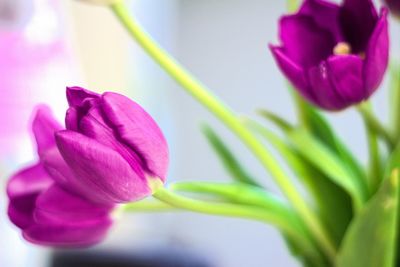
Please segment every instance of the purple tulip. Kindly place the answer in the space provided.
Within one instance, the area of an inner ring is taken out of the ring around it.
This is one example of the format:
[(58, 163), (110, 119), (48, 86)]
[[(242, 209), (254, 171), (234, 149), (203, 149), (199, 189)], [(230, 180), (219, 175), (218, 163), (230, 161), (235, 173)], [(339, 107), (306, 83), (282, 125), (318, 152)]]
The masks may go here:
[(167, 143), (160, 129), (151, 117), (137, 104), (126, 97), (115, 93), (108, 92), (100, 95), (78, 87), (71, 87), (66, 89), (69, 106), (66, 117), (66, 130), (56, 132), (56, 142), (60, 153), (68, 166), (58, 164), (63, 161), (57, 160), (57, 154), (44, 160), (46, 167), (60, 182), (64, 181), (77, 192), (99, 203), (120, 203), (138, 200), (152, 194), (151, 183), (159, 181), (164, 182), (166, 175), (169, 160)]
[(326, 110), (340, 110), (368, 99), (380, 85), (388, 64), (389, 39), (388, 33), (387, 10), (383, 8), (379, 17), (371, 0), (345, 0), (341, 6), (321, 0), (306, 0), (296, 14), (282, 17), (280, 21), (280, 32), (281, 46), (269, 46), (276, 61), (282, 71), (299, 92), (310, 102)]
[[(96, 244), (104, 238), (112, 223), (110, 212), (113, 206), (95, 203), (82, 196), (74, 193), (74, 188), (65, 187), (66, 183), (51, 175), (45, 169), (43, 159), (57, 151), (54, 134), (62, 128), (52, 117), (49, 109), (40, 106), (33, 121), (33, 129), (40, 161), (16, 173), (8, 182), (7, 189), (9, 200), (8, 214), (12, 222), (22, 230), (24, 238), (33, 243), (50, 246), (61, 247), (82, 247)], [(61, 162), (57, 165), (66, 165)]]
[(400, 0), (385, 0), (385, 2), (389, 8), (392, 13), (393, 14), (398, 17), (400, 18)]

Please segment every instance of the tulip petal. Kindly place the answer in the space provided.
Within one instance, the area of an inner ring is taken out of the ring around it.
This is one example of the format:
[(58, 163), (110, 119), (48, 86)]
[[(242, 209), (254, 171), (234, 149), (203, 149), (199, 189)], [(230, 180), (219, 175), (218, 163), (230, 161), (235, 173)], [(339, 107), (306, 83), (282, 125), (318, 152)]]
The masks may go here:
[(11, 222), (19, 228), (24, 229), (28, 227), (34, 223), (33, 217), (33, 213), (35, 206), (35, 202), (37, 198), (38, 194), (31, 194), (23, 197), (19, 197), (12, 200), (9, 203), (7, 211), (7, 214)]
[(316, 101), (315, 97), (310, 90), (310, 86), (306, 76), (305, 71), (301, 67), (297, 65), (289, 58), (285, 54), (282, 48), (270, 45), (270, 49), (277, 63), (281, 70), (287, 77), (295, 88), (307, 99), (312, 102)]
[(120, 137), (115, 135), (116, 134), (113, 129), (113, 125), (109, 125), (104, 119), (101, 113), (101, 111), (98, 107), (94, 107), (89, 110), (81, 120), (79, 124), (80, 133), (81, 133), (88, 137), (92, 138), (106, 146), (111, 148), (118, 152), (130, 165), (132, 168), (139, 176), (144, 177), (145, 173), (142, 166), (146, 167), (146, 162), (143, 162), (142, 158), (135, 151), (131, 149), (125, 144), (119, 141)]
[(372, 0), (344, 0), (344, 2), (341, 9), (340, 20), (341, 27), (346, 39), (351, 45), (353, 53), (357, 54), (361, 52), (365, 51), (366, 45), (374, 29), (378, 19), (378, 15)]
[(306, 15), (312, 17), (317, 25), (324, 29), (328, 30), (334, 37), (336, 43), (342, 42), (345, 39), (342, 35), (342, 31), (339, 23), (340, 7), (336, 4), (322, 0), (305, 0), (299, 11), (299, 14)]
[(55, 223), (41, 224), (36, 224), (28, 228), (23, 231), (23, 237), (29, 242), (41, 245), (48, 246), (66, 248), (74, 248), (87, 247), (93, 245), (102, 241), (105, 237), (112, 224), (112, 220), (110, 218), (95, 219), (90, 221), (76, 223), (72, 222)]
[(99, 196), (96, 187), (88, 186), (84, 183), (82, 183), (81, 179), (76, 175), (66, 163), (64, 159), (60, 153), (57, 147), (45, 153), (42, 159), (43, 164), (45, 169), (58, 185), (69, 191), (79, 195), (87, 199), (97, 203), (101, 203), (104, 202), (104, 198)]
[(347, 55), (343, 56), (333, 56), (329, 58), (327, 62), (330, 75), (333, 86), (336, 90), (337, 94), (347, 103), (358, 103), (362, 101), (366, 98), (366, 95), (362, 71), (363, 73), (363, 60), (359, 56), (351, 55)]
[(79, 196), (66, 191), (58, 185), (53, 185), (39, 196), (36, 201), (36, 208), (34, 214), (35, 221), (40, 224), (53, 223), (62, 223), (65, 221), (74, 221), (74, 223), (84, 223), (91, 220), (101, 218), (107, 218), (110, 210), (112, 209), (113, 205), (102, 205), (91, 202)]
[(45, 106), (46, 105), (41, 105), (36, 108), (36, 113), (32, 123), (32, 130), (34, 134), (36, 140), (37, 148), (39, 156), (41, 156), (47, 150), (55, 147), (55, 142), (54, 133), (62, 129), (62, 126), (55, 120), (49, 107)]
[(78, 131), (78, 126), (79, 114), (76, 108), (74, 107), (69, 107), (66, 113), (65, 121), (66, 129), (76, 131)]
[(338, 110), (345, 107), (347, 104), (341, 96), (337, 94), (336, 90), (331, 80), (330, 73), (326, 62), (322, 62), (321, 64), (315, 67), (310, 68), (308, 73), (311, 86), (317, 99), (318, 105), (323, 108), (329, 110)]
[(371, 36), (366, 49), (366, 53), (364, 75), (366, 83), (366, 88), (368, 96), (370, 95), (377, 89), (381, 82), (388, 65), (389, 57), (389, 44), (388, 21), (388, 9), (382, 9), (381, 16)]
[(119, 138), (142, 158), (146, 164), (147, 170), (150, 174), (158, 177), (165, 181), (169, 159), (167, 143), (160, 129), (150, 115), (137, 104), (128, 98), (119, 94), (113, 93), (105, 93), (102, 97), (102, 109), (107, 119), (108, 123), (112, 126)]
[(35, 202), (37, 197), (42, 191), (47, 189), (53, 182), (53, 181), (44, 170), (42, 164), (37, 164), (21, 171), (14, 175), (9, 181), (7, 187), (7, 193), (10, 200), (8, 208), (8, 215), (11, 221), (17, 226), (23, 229), (32, 224), (33, 220), (33, 210), (35, 206)]
[(85, 89), (80, 87), (67, 87), (66, 93), (68, 102), (70, 107), (76, 107), (82, 105), (83, 101), (87, 99), (94, 98), (99, 98), (100, 95), (94, 92)]
[(39, 193), (44, 190), (48, 188), (54, 181), (49, 176), (44, 169), (41, 163), (28, 167), (20, 171), (11, 177), (7, 185), (7, 194), (10, 199), (12, 199), (26, 195), (35, 194)]
[(141, 177), (136, 174), (128, 163), (123, 158), (119, 153), (108, 147), (90, 138), (75, 132), (67, 130), (56, 133), (56, 142), (62, 156), (73, 171), (78, 177), (83, 186), (87, 186), (93, 188), (93, 192), (98, 192), (98, 198), (102, 199), (106, 202), (125, 202), (138, 200), (152, 193), (147, 184), (146, 177)]
[(312, 17), (299, 14), (294, 14), (296, 15), (283, 16), (280, 21), (280, 38), (286, 55), (294, 62), (298, 65), (304, 68), (308, 68), (319, 64), (323, 60), (327, 58), (332, 52), (332, 50), (336, 43), (332, 35), (329, 31), (323, 29), (315, 23)]

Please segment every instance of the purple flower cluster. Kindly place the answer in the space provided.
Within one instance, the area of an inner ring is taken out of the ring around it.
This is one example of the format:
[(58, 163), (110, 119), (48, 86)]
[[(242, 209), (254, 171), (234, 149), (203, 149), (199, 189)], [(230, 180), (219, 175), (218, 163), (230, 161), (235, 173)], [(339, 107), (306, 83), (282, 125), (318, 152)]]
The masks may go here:
[(47, 107), (42, 106), (38, 108), (32, 125), (32, 129), (36, 140), (39, 162), (16, 173), (9, 181), (7, 191), (10, 200), (8, 211), (11, 221), (22, 230), (24, 238), (34, 243), (51, 246), (70, 247), (88, 246), (102, 241), (112, 224), (112, 212), (116, 204), (138, 200), (152, 194), (150, 183), (156, 179), (165, 182), (168, 163), (168, 148), (164, 136), (152, 118), (138, 105), (124, 96), (114, 93), (97, 94), (78, 87), (67, 88), (67, 98), (70, 106), (66, 116), (66, 130), (58, 124)]

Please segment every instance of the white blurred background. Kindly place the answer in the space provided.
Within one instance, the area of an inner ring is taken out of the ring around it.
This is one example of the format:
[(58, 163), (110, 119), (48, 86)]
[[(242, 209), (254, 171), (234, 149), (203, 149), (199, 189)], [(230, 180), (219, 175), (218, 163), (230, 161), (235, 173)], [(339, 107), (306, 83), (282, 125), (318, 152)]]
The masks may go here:
[[(219, 131), (240, 157), (244, 165), (262, 182), (275, 192), (279, 193), (267, 175), (252, 156), (225, 128), (178, 86), (134, 44), (107, 8), (69, 0), (0, 0), (0, 81), (0, 116), (1, 174), (2, 182), (0, 225), (0, 267), (45, 267), (50, 251), (28, 244), (22, 240), (19, 232), (6, 218), (6, 200), (4, 191), (6, 178), (23, 164), (35, 160), (27, 129), (30, 111), (37, 102), (45, 102), (53, 108), (61, 121), (66, 108), (64, 92), (66, 85), (80, 85), (98, 91), (112, 90), (125, 93), (145, 107), (156, 119), (168, 138), (171, 154), (169, 181), (182, 180), (203, 180), (220, 181), (229, 179), (199, 130), (202, 123), (209, 123)], [(294, 120), (294, 108), (283, 78), (274, 63), (267, 47), (268, 43), (277, 43), (277, 20), (285, 11), (285, 1), (247, 0), (170, 0), (166, 1), (148, 0), (128, 0), (132, 11), (154, 38), (230, 106), (239, 113), (254, 115), (254, 110), (263, 107)], [(167, 213), (163, 214), (137, 214), (123, 216), (116, 224), (115, 228), (101, 247), (129, 250), (166, 246), (190, 249), (210, 260), (217, 267), (299, 266), (297, 262), (291, 258), (278, 232), (271, 227), (258, 223), (242, 220), (207, 216), (190, 213)], [(361, 120), (352, 109), (342, 113), (329, 114), (329, 118), (346, 144), (365, 162), (367, 150)], [(373, 99), (376, 111), (384, 121), (387, 116), (387, 80)], [(400, 24), (392, 23), (392, 53), (400, 58), (399, 40)], [(18, 44), (25, 43), (28, 47), (12, 44), (18, 38)], [(10, 94), (6, 85), (14, 88)]]

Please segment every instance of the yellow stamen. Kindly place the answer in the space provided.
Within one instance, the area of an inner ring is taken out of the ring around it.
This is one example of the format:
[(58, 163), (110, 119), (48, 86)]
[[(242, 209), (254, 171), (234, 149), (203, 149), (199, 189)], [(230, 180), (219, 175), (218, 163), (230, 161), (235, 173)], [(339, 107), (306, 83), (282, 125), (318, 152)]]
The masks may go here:
[(334, 55), (347, 55), (351, 53), (351, 48), (350, 44), (349, 44), (345, 42), (340, 42), (334, 47), (333, 51)]

